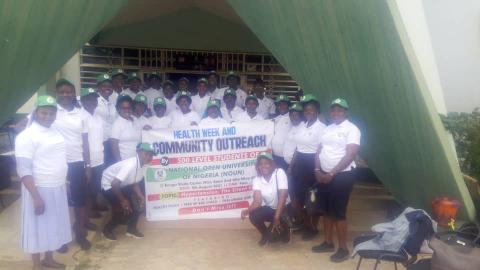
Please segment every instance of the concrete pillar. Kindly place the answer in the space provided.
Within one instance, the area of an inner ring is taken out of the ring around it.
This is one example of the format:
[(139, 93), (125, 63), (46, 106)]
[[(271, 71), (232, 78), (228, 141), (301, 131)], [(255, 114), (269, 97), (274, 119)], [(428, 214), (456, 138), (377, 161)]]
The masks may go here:
[(68, 80), (72, 83), (73, 83), (78, 95), (80, 88), (81, 84), (80, 83), (80, 56), (79, 52), (77, 52), (68, 60), (60, 70), (60, 77)]

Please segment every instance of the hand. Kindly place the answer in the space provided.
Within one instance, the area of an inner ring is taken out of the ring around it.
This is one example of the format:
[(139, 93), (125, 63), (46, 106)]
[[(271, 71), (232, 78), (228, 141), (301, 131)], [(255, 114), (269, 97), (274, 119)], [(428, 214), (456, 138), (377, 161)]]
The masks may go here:
[(249, 213), (248, 209), (245, 209), (241, 211), (241, 219), (243, 220), (247, 217)]
[(124, 211), (128, 214), (130, 214), (132, 211), (130, 204), (131, 203), (127, 202), (129, 201), (124, 199), (120, 201), (121, 206)]
[(277, 231), (279, 234), (280, 232), (280, 217), (277, 217), (275, 216), (272, 223), (272, 230), (271, 230), (272, 232)]
[(40, 198), (38, 198), (33, 200), (34, 208), (35, 209), (34, 212), (36, 215), (42, 215), (44, 213), (45, 209), (45, 205), (42, 199)]
[(90, 184), (92, 178), (92, 174), (91, 167), (85, 167), (85, 179), (87, 184)]
[(323, 178), (323, 183), (327, 184), (330, 183), (333, 177), (334, 176), (330, 173), (326, 174), (325, 174)]
[(323, 173), (319, 171), (315, 171), (314, 174), (315, 174), (316, 182), (320, 183), (324, 183), (324, 175)]
[(153, 128), (149, 125), (146, 125), (143, 127), (144, 128), (142, 129), (147, 131), (152, 129)]
[(145, 197), (140, 197), (139, 200), (139, 205), (142, 209), (145, 208)]

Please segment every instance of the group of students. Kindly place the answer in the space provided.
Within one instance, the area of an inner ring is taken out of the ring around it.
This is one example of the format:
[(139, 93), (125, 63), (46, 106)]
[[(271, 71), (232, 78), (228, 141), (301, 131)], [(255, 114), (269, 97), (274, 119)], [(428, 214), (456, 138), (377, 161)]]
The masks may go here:
[[(298, 102), (291, 102), (287, 96), (279, 95), (274, 101), (265, 95), (265, 83), (257, 79), (250, 95), (239, 87), (240, 77), (232, 71), (227, 75), (227, 87), (218, 88), (219, 76), (213, 71), (196, 82), (196, 89), (188, 89), (189, 83), (187, 78), (178, 79), (177, 85), (170, 81), (162, 82), (159, 74), (153, 73), (148, 76), (148, 87), (143, 86), (141, 78), (135, 73), (127, 74), (118, 68), (109, 73), (97, 76), (96, 88), (82, 88), (77, 99), (74, 85), (63, 79), (56, 83), (56, 97), (39, 95), (36, 108), (29, 117), (29, 125), (16, 137), (15, 148), (18, 174), (22, 181), (22, 248), (32, 255), (35, 270), (45, 266), (60, 269), (66, 267), (53, 259), (52, 251), (65, 252), (71, 239), (68, 204), (74, 208), (75, 222), (73, 227), (75, 238), (82, 249), (89, 249), (91, 245), (86, 238), (86, 231), (98, 229), (89, 219), (101, 216), (99, 212), (109, 209), (99, 203), (98, 194), (102, 194), (110, 204), (113, 215), (102, 231), (106, 240), (117, 240), (113, 230), (120, 224), (127, 224), (127, 236), (139, 238), (144, 236), (137, 228), (137, 221), (145, 205), (144, 184), (142, 180), (146, 166), (152, 159), (153, 151), (149, 144), (141, 142), (142, 130), (170, 128), (271, 119), (276, 125), (272, 145), (273, 154), (260, 155), (257, 162), (258, 177), (253, 181), (254, 199), (250, 207), (242, 212), (242, 217), (250, 216), (250, 220), (262, 234), (261, 245), (268, 243), (268, 231), (263, 223), (270, 220), (275, 227), (285, 204), (291, 201), (296, 210), (302, 214), (307, 189), (315, 185), (325, 194), (323, 203), (325, 242), (313, 248), (317, 252), (333, 251), (332, 231), (335, 225), (340, 247), (332, 257), (336, 262), (347, 257), (345, 213), (353, 183), (354, 160), (360, 143), (360, 132), (347, 118), (348, 105), (344, 99), (336, 99), (331, 106), (331, 124), (327, 127), (319, 120), (320, 104), (314, 96), (306, 95)], [(312, 239), (317, 233), (318, 216), (309, 216), (303, 213), (302, 239)], [(44, 260), (40, 260), (41, 252), (45, 252)], [(68, 180), (70, 189), (65, 188)]]

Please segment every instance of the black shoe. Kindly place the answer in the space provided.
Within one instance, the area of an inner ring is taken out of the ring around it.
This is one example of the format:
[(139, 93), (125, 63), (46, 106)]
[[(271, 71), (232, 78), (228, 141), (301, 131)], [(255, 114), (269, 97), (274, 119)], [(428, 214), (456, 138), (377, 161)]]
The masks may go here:
[(312, 247), (312, 251), (317, 253), (334, 252), (335, 250), (334, 244), (333, 243), (329, 244), (327, 242), (323, 242), (322, 244)]
[(302, 240), (307, 241), (312, 239), (316, 237), (316, 236), (319, 232), (318, 230), (308, 229), (304, 231), (302, 235)]
[(104, 237), (104, 238), (109, 241), (117, 241), (117, 239), (115, 235), (112, 231), (105, 230), (104, 229), (102, 233)]
[(59, 253), (63, 254), (68, 252), (68, 245), (65, 244), (61, 246), (57, 251)]
[(89, 250), (91, 248), (91, 244), (86, 238), (82, 237), (76, 239), (77, 243), (78, 243), (82, 250)]
[(98, 226), (90, 222), (88, 222), (85, 224), (85, 228), (90, 231), (96, 231), (98, 230)]
[(333, 262), (339, 263), (344, 261), (348, 259), (349, 257), (349, 251), (345, 249), (339, 248), (337, 251), (337, 252), (330, 256), (330, 260)]
[(258, 245), (261, 246), (265, 246), (269, 241), (267, 236), (262, 236), (262, 238), (258, 241)]
[(126, 233), (126, 236), (131, 237), (138, 239), (144, 238), (144, 234), (139, 231), (136, 229), (128, 229)]
[(89, 215), (89, 218), (97, 219), (102, 217), (101, 213), (98, 211), (91, 211)]

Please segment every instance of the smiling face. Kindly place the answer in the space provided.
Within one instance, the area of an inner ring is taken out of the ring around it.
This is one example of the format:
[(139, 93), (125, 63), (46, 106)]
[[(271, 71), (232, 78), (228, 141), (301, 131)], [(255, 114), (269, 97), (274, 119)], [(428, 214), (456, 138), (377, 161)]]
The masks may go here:
[(154, 109), (156, 116), (160, 118), (164, 116), (166, 111), (166, 107), (162, 105), (156, 105), (155, 104)]
[(315, 121), (318, 117), (318, 112), (317, 107), (314, 103), (310, 102), (308, 103), (306, 103), (303, 108), (303, 113), (306, 121), (310, 122)]
[(113, 85), (111, 81), (104, 81), (97, 85), (97, 92), (104, 98), (108, 100), (108, 99), (111, 95), (113, 92)]
[(88, 95), (83, 97), (81, 97), (81, 102), (83, 107), (89, 112), (93, 114), (94, 111), (98, 105), (98, 102), (97, 95), (93, 94)]
[(264, 177), (269, 176), (272, 174), (275, 168), (273, 161), (267, 158), (259, 158), (256, 166), (257, 168), (257, 172)]
[(56, 88), (56, 92), (57, 100), (58, 104), (64, 108), (68, 108), (73, 107), (76, 96), (75, 95), (75, 89), (70, 85), (62, 85)]
[(330, 112), (330, 116), (334, 123), (335, 122), (337, 124), (342, 123), (347, 117), (348, 111), (345, 109), (339, 106), (332, 106)]
[(125, 75), (119, 74), (112, 77), (112, 84), (113, 88), (117, 90), (117, 91), (121, 91), (123, 88), (125, 84), (125, 80), (124, 76)]
[(165, 98), (169, 99), (169, 100), (174, 96), (175, 92), (172, 86), (173, 85), (168, 84), (164, 87), (163, 91)]
[(219, 109), (217, 107), (213, 106), (207, 109), (207, 113), (209, 117), (215, 119), (219, 117)]
[(293, 110), (289, 112), (289, 114), (290, 120), (293, 126), (296, 126), (301, 123), (303, 119), (302, 118), (302, 113), (297, 111), (293, 111)]
[(288, 114), (289, 106), (288, 104), (289, 103), (281, 101), (283, 102), (277, 102), (276, 105), (277, 112), (282, 115), (286, 114), (287, 112)]
[(49, 128), (52, 125), (56, 118), (56, 114), (57, 110), (56, 107), (52, 106), (41, 106), (43, 107), (38, 107), (35, 111), (34, 118), (35, 116), (35, 121), (42, 126)]
[(248, 101), (247, 101), (245, 106), (248, 113), (251, 114), (255, 114), (258, 106), (258, 101), (257, 101), (253, 99), (248, 99)]
[(134, 112), (137, 117), (139, 117), (144, 114), (147, 108), (145, 104), (141, 102), (134, 102)]
[(132, 106), (130, 102), (126, 101), (125, 101), (120, 104), (119, 105), (118, 112), (121, 117), (125, 119), (130, 119), (132, 114)]
[(207, 84), (203, 82), (201, 82), (197, 84), (197, 89), (199, 96), (203, 97), (203, 95), (204, 97), (207, 91)]
[(177, 104), (182, 112), (183, 114), (190, 112), (190, 106), (191, 102), (190, 98), (186, 97), (182, 97), (178, 99)]
[(231, 109), (231, 108), (235, 107), (236, 101), (236, 96), (230, 95), (225, 95), (223, 99), (225, 104), (227, 108)]
[(139, 92), (141, 88), (141, 81), (138, 79), (134, 79), (130, 81), (130, 88), (129, 86), (130, 90), (131, 90), (135, 93)]

